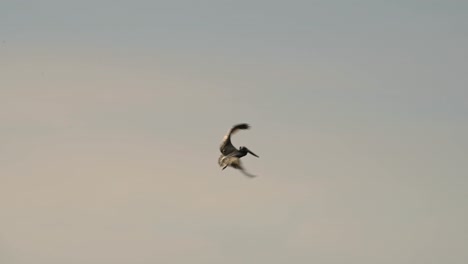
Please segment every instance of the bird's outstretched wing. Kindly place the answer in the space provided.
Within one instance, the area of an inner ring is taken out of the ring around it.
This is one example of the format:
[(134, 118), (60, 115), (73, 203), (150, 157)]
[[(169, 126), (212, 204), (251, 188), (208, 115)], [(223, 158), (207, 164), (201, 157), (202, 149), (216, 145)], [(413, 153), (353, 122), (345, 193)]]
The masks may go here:
[(232, 144), (231, 139), (231, 135), (235, 133), (240, 130), (245, 130), (250, 128), (250, 126), (249, 125), (245, 123), (241, 123), (234, 126), (233, 126), (223, 138), (223, 140), (220, 146), (220, 150), (223, 155), (227, 155), (233, 152), (237, 151), (237, 150)]
[(237, 160), (235, 161), (237, 162), (231, 163), (232, 168), (238, 169), (246, 176), (250, 177), (252, 178), (257, 176), (252, 174), (251, 174), (246, 171), (242, 165), (241, 161), (239, 160), (241, 159)]
[(241, 171), (244, 175), (252, 178), (256, 177), (256, 175), (251, 174), (244, 170), (245, 169), (240, 169)]

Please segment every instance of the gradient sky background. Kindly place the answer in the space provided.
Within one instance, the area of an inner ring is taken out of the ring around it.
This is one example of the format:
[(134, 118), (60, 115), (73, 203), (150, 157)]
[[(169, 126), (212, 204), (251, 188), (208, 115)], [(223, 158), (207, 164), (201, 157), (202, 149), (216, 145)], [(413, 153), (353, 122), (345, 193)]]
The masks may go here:
[[(468, 2), (464, 1), (188, 1), (17, 1), (0, 2), (0, 263), (5, 264), (92, 264), (209, 263), (432, 264), (465, 264), (468, 260)], [(252, 129), (235, 135), (234, 144), (248, 146), (261, 157), (244, 157), (246, 169), (260, 176), (251, 180), (232, 168), (221, 172), (217, 163), (219, 142), (230, 127), (240, 121), (250, 123)]]

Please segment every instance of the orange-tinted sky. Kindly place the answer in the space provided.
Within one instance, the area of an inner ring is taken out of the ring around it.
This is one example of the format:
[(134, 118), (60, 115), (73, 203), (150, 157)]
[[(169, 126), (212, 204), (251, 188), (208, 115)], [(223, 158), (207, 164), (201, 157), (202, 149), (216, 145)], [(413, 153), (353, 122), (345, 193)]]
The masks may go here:
[[(459, 1), (395, 1), (383, 4), (372, 1), (11, 1), (0, 3), (0, 210), (0, 263), (10, 264), (227, 263), (431, 264), (468, 262), (468, 227), (468, 122), (468, 48), (468, 5)], [(221, 171), (217, 163), (219, 143), (230, 126), (245, 121), (253, 127), (234, 136), (234, 145), (246, 145), (261, 157), (243, 157), (245, 169), (260, 176), (252, 180), (231, 168)]]

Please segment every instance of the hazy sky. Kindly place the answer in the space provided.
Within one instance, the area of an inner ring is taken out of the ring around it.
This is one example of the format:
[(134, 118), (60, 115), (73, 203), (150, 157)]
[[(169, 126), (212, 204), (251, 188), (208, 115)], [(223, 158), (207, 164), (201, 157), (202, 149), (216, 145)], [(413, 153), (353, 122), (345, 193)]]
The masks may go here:
[[(241, 263), (294, 264), (468, 264), (468, 2), (464, 1), (201, 1), (16, 1), (0, 1), (0, 264), (152, 264), (156, 263), (227, 264)], [(252, 125), (251, 130), (234, 135), (233, 143), (250, 147), (260, 158), (248, 156), (243, 159), (246, 169), (260, 176), (251, 180), (232, 168), (221, 171), (217, 163), (219, 142), (231, 126), (244, 121)]]

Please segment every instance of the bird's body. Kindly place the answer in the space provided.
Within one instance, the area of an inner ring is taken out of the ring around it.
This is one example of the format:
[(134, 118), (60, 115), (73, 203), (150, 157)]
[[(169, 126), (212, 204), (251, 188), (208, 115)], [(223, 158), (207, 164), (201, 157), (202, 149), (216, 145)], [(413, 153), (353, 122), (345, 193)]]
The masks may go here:
[(251, 128), (248, 124), (243, 123), (233, 126), (229, 131), (224, 137), (222, 142), (220, 146), (220, 150), (221, 154), (218, 160), (218, 164), (222, 167), (222, 170), (229, 166), (233, 168), (241, 170), (246, 176), (252, 177), (256, 176), (246, 172), (242, 165), (240, 158), (244, 157), (249, 153), (253, 155), (258, 158), (258, 156), (251, 151), (245, 147), (241, 147), (238, 149), (234, 147), (231, 141), (231, 135), (239, 130), (243, 130)]

